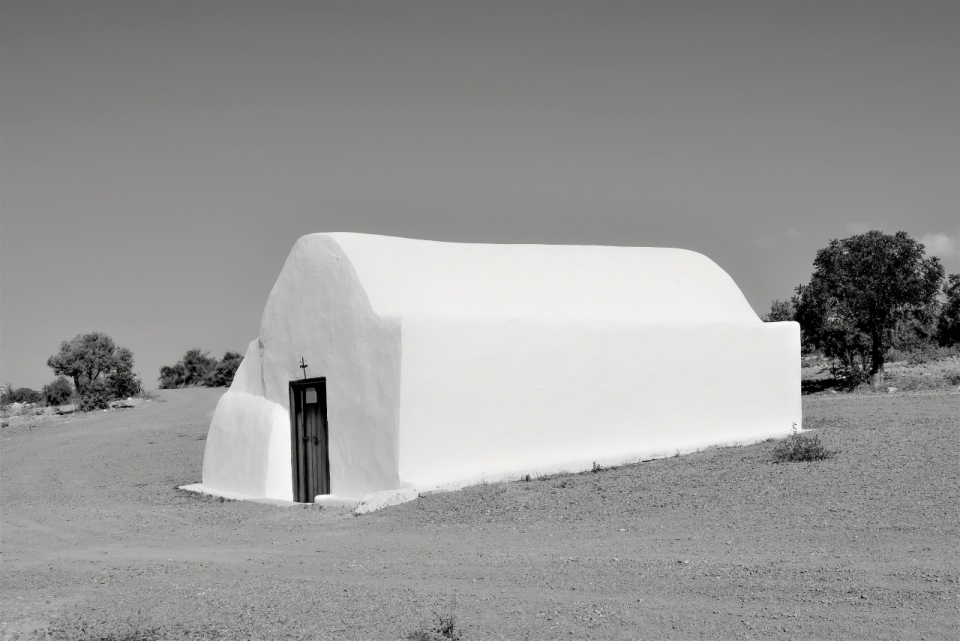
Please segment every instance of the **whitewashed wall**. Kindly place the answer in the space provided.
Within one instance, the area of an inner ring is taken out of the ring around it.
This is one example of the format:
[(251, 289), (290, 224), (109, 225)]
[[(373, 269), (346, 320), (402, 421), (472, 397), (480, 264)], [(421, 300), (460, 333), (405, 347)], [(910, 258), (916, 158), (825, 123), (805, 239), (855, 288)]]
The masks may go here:
[[(203, 485), (214, 489), (289, 500), (292, 496), (288, 383), (305, 375), (298, 366), (302, 356), (308, 364), (307, 377), (326, 377), (331, 495), (352, 499), (381, 489), (398, 487), (398, 421), (400, 365), (398, 320), (375, 315), (347, 256), (328, 235), (316, 234), (301, 238), (291, 252), (270, 295), (261, 320), (261, 332), (256, 355), (249, 350), (243, 362), (256, 361), (261, 379), (256, 387), (244, 382), (250, 377), (239, 377), (217, 407), (205, 453)], [(244, 394), (259, 394), (259, 401)]]
[(291, 449), (289, 415), (284, 407), (263, 397), (258, 339), (250, 343), (229, 390), (219, 400), (207, 437), (204, 458), (202, 484), (206, 489), (247, 496), (292, 500)]
[(590, 469), (594, 461), (606, 465), (661, 456), (717, 444), (750, 441), (789, 434), (793, 425), (801, 426), (799, 363), (799, 326), (795, 323), (767, 323), (659, 326), (608, 322), (501, 321), (420, 317), (405, 319), (402, 328), (403, 376), (401, 389), (400, 478), (422, 489), (507, 476)]

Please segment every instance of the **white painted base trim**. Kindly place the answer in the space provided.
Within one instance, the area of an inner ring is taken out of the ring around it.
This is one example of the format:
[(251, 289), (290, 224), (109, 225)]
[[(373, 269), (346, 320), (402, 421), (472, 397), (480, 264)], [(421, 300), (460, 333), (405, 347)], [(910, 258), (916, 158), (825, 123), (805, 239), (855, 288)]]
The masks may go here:
[[(648, 451), (617, 457), (599, 458), (595, 460), (581, 460), (553, 467), (533, 469), (522, 474), (514, 473), (475, 476), (452, 482), (433, 486), (425, 485), (416, 487), (421, 497), (444, 492), (456, 491), (473, 485), (522, 480), (528, 473), (532, 479), (542, 476), (561, 474), (575, 474), (593, 469), (594, 463), (604, 468), (632, 464), (718, 448), (746, 446), (772, 439), (784, 439), (792, 434), (779, 429), (757, 434), (747, 439), (740, 439), (717, 443), (701, 443), (670, 450)], [(815, 430), (797, 429), (798, 433), (814, 432)]]
[(347, 497), (332, 495), (317, 495), (314, 500), (314, 503), (326, 507), (346, 507), (352, 509), (356, 508), (362, 500), (361, 498)]

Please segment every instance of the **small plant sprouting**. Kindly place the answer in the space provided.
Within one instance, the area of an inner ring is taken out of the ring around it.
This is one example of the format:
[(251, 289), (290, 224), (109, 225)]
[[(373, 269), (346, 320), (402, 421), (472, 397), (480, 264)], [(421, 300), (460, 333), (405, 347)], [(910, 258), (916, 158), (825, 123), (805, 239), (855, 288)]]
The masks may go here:
[(817, 435), (808, 436), (799, 433), (795, 422), (793, 424), (793, 433), (778, 444), (773, 451), (774, 462), (778, 463), (791, 462), (800, 462), (825, 460), (834, 456), (836, 452), (826, 449), (819, 440)]
[(459, 641), (463, 640), (462, 631), (457, 627), (456, 608), (456, 597), (454, 596), (445, 610), (435, 614), (436, 623), (424, 627), (418, 630), (411, 632), (405, 637), (407, 641)]
[(594, 461), (592, 465), (592, 467), (591, 471), (594, 473), (598, 473), (604, 470), (603, 466)]

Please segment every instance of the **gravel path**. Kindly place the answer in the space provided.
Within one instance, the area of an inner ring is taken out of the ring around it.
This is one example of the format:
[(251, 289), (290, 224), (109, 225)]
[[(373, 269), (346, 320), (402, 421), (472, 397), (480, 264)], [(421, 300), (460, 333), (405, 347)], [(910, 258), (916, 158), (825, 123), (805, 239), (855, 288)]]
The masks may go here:
[[(130, 637), (138, 629), (144, 638), (301, 639), (398, 639), (429, 624), (437, 613), (454, 612), (465, 639), (737, 639), (960, 639), (960, 393), (805, 396), (805, 421), (838, 456), (819, 463), (772, 464), (772, 443), (716, 450), (597, 472), (472, 487), (459, 492), (434, 495), (361, 518), (342, 510), (215, 501), (175, 490), (175, 486), (199, 481), (205, 433), (221, 390), (192, 389), (162, 392), (162, 400), (133, 409), (68, 417), (49, 417), (3, 428), (2, 438), (2, 639), (42, 635), (52, 621), (64, 638)], [(83, 625), (101, 636), (80, 634)]]

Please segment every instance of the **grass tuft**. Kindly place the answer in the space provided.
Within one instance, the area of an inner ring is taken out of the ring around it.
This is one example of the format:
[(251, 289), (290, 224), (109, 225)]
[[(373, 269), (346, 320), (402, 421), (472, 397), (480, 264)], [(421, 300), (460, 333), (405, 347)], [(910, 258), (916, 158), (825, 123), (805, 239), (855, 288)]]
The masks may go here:
[(773, 451), (774, 462), (778, 463), (793, 462), (801, 462), (825, 460), (834, 456), (836, 452), (826, 449), (820, 441), (818, 435), (806, 435), (798, 433), (795, 423), (792, 434), (778, 444)]
[(407, 634), (405, 638), (408, 641), (462, 641), (463, 637), (462, 632), (457, 626), (457, 620), (455, 612), (457, 599), (453, 597), (448, 607), (443, 611), (435, 614), (435, 622)]

